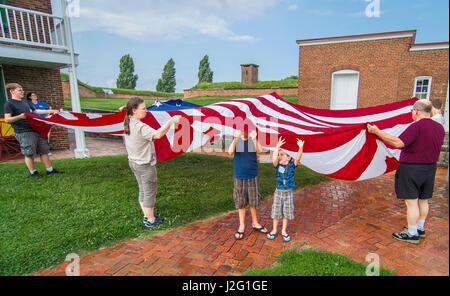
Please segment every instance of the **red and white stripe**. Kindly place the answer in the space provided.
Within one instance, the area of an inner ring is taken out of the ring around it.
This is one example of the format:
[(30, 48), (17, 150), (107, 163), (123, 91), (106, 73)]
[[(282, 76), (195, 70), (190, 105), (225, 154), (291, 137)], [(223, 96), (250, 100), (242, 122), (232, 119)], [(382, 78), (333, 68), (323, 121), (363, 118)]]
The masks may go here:
[[(160, 128), (171, 116), (182, 115), (182, 121), (176, 128), (172, 127), (162, 139), (154, 141), (158, 160), (164, 161), (199, 148), (215, 138), (225, 135), (232, 136), (236, 129), (241, 129), (246, 125), (257, 130), (262, 147), (274, 148), (280, 136), (286, 139), (286, 144), (281, 148), (295, 158), (298, 150), (297, 138), (305, 141), (304, 150), (301, 163), (319, 173), (336, 179), (353, 180), (362, 180), (379, 176), (397, 168), (400, 150), (387, 146), (366, 130), (366, 123), (375, 124), (382, 130), (396, 136), (400, 135), (412, 122), (411, 109), (417, 98), (410, 99), (385, 105), (351, 110), (325, 110), (306, 107), (290, 103), (274, 93), (254, 98), (239, 98), (192, 109), (169, 111), (150, 111), (142, 121), (155, 129)], [(28, 116), (30, 123), (40, 121), (87, 132), (122, 135), (125, 111), (107, 115), (62, 112), (49, 118)]]

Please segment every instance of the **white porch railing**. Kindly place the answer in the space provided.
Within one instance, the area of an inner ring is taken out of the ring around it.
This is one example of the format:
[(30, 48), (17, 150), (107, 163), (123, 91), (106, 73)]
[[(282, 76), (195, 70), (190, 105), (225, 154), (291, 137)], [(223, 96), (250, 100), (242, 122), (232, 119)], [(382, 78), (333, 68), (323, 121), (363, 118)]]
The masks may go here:
[(0, 42), (5, 42), (24, 45), (40, 47), (66, 51), (69, 50), (64, 25), (65, 27), (64, 19), (63, 17), (7, 5), (0, 4)]

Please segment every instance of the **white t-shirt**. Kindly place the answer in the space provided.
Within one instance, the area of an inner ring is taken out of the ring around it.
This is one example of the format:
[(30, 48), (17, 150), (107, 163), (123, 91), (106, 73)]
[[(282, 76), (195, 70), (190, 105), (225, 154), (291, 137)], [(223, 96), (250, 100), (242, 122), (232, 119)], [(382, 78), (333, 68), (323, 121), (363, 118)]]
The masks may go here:
[(155, 130), (148, 125), (134, 118), (130, 118), (129, 127), (130, 135), (125, 135), (125, 143), (126, 149), (128, 153), (128, 159), (138, 164), (145, 164), (156, 165), (156, 157), (153, 139), (153, 137)]
[(443, 125), (444, 125), (444, 118), (442, 114), (440, 113), (437, 114), (430, 118), (437, 122)]

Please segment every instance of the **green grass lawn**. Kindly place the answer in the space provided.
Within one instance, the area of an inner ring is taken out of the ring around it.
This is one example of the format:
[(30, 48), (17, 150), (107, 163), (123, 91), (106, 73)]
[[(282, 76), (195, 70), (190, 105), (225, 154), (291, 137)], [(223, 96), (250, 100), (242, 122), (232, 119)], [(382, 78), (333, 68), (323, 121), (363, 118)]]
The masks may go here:
[[(353, 260), (350, 258), (339, 254), (326, 252), (313, 249), (307, 249), (305, 250), (288, 250), (280, 254), (275, 265), (273, 266), (261, 269), (256, 269), (248, 271), (243, 274), (245, 276), (366, 276), (366, 271), (367, 265)], [(395, 276), (398, 275), (389, 270), (379, 267), (379, 276)]]
[[(135, 237), (145, 237), (159, 230), (171, 229), (199, 219), (203, 219), (234, 209), (233, 193), (233, 168), (232, 159), (223, 157), (188, 153), (169, 161), (158, 162), (158, 195), (155, 209), (165, 217), (167, 222), (151, 230), (142, 227), (142, 214), (137, 200), (138, 190), (137, 182), (129, 168), (126, 156), (95, 157), (83, 159), (52, 160), (53, 166), (59, 170), (64, 170), (65, 174), (32, 179), (28, 178), (28, 172), (24, 164), (0, 164), (0, 171), (0, 270), (0, 275), (23, 275), (47, 268), (62, 262), (69, 253), (79, 254), (105, 246), (111, 246), (123, 239)], [(263, 197), (273, 193), (275, 186), (275, 174), (271, 164), (260, 164), (259, 169), (261, 193)], [(296, 183), (298, 188), (330, 180), (302, 166), (296, 170)], [(36, 167), (42, 174), (45, 169), (39, 162)]]
[[(80, 98), (81, 108), (95, 108), (100, 109), (117, 111), (119, 107), (127, 104), (128, 99), (97, 98), (96, 98)], [(223, 96), (219, 97), (215, 96), (205, 96), (190, 98), (184, 101), (188, 102), (203, 106), (231, 99), (249, 97), (255, 97), (253, 96), (247, 96)], [(284, 96), (283, 98), (289, 102), (297, 104), (298, 100), (298, 96)], [(147, 106), (152, 105), (156, 100), (145, 100)], [(64, 100), (65, 106), (70, 107), (71, 105), (71, 100)]]

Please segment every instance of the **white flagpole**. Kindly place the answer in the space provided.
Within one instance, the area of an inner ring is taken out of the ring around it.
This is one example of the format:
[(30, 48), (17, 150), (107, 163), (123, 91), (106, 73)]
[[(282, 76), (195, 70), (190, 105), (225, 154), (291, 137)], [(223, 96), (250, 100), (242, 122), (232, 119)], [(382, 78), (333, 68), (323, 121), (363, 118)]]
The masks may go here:
[[(71, 27), (70, 20), (67, 9), (68, 9), (67, 5), (66, 0), (61, 0), (62, 10), (64, 21), (64, 26), (67, 43), (71, 59), (71, 66), (69, 69), (69, 76), (71, 96), (72, 110), (74, 112), (81, 113), (81, 108), (79, 95), (75, 60), (75, 56), (73, 44)], [(83, 131), (75, 130), (76, 147), (74, 151), (76, 158), (86, 158), (90, 157), (89, 152), (86, 146), (85, 135)]]

